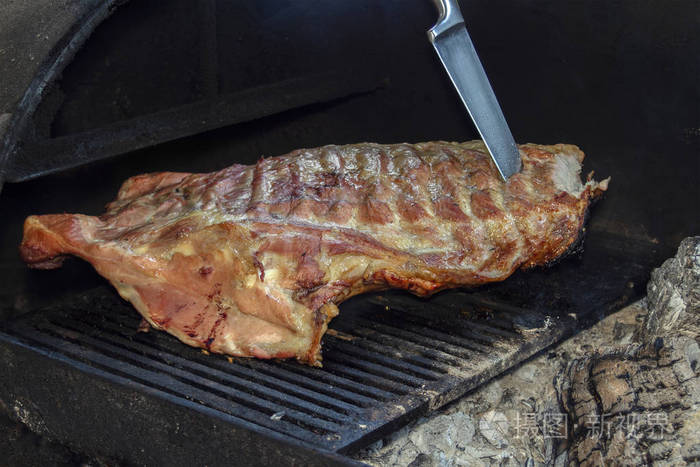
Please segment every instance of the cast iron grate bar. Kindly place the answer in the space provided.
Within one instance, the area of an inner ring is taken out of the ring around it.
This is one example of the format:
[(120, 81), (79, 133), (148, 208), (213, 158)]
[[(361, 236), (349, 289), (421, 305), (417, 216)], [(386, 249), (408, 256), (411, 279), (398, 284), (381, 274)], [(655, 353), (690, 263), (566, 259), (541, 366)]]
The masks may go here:
[(336, 400), (321, 395), (311, 394), (287, 394), (298, 392), (294, 386), (289, 384), (274, 388), (275, 383), (262, 381), (252, 372), (234, 365), (227, 371), (217, 370), (168, 352), (110, 333), (101, 332), (72, 320), (67, 320), (63, 326), (77, 332), (82, 332), (86, 335), (107, 341), (132, 352), (137, 352), (147, 358), (151, 357), (175, 368), (187, 370), (200, 377), (221, 385), (228, 385), (243, 392), (259, 396), (274, 403), (285, 403), (302, 412), (316, 415), (325, 420), (337, 423), (347, 421), (347, 413), (354, 412), (353, 408)]
[(172, 380), (176, 380), (184, 385), (195, 388), (198, 399), (201, 402), (230, 414), (236, 414), (227, 409), (230, 403), (251, 408), (269, 416), (284, 411), (287, 415), (287, 419), (309, 431), (316, 432), (332, 433), (338, 428), (337, 424), (324, 420), (323, 414), (319, 413), (314, 418), (308, 413), (303, 412), (292, 402), (287, 404), (257, 396), (244, 391), (236, 391), (234, 387), (228, 387), (210, 379), (200, 378), (193, 374), (174, 367), (166, 368), (168, 366), (154, 360), (145, 358), (117, 346), (101, 342), (64, 328), (55, 326), (45, 329), (56, 336), (75, 342), (79, 342), (81, 346), (119, 360), (133, 368), (139, 368), (151, 374), (167, 374)]
[(274, 364), (270, 362), (239, 358), (232, 358), (232, 363), (220, 356), (209, 356), (202, 354), (199, 350), (184, 346), (177, 340), (168, 338), (155, 340), (148, 334), (136, 332), (136, 327), (121, 329), (134, 340), (146, 345), (164, 349), (169, 352), (180, 355), (189, 360), (226, 372), (245, 372), (249, 371), (257, 375), (250, 377), (264, 384), (272, 385), (276, 384), (293, 386), (294, 390), (308, 395), (317, 393), (323, 396), (330, 396), (339, 404), (345, 403), (349, 406), (360, 408), (367, 407), (380, 401), (391, 399), (394, 395), (383, 391), (371, 388), (358, 388), (355, 382), (341, 378), (332, 377), (328, 374), (319, 375), (311, 373), (309, 377), (303, 370), (314, 370), (308, 367), (295, 364), (290, 365), (289, 369), (283, 368), (282, 364)]
[(385, 368), (392, 370), (424, 380), (433, 381), (438, 379), (442, 374), (402, 360), (400, 356), (386, 356), (383, 352), (375, 350), (369, 350), (352, 343), (345, 342), (332, 336), (328, 336), (325, 341), (324, 349), (330, 354), (334, 354), (336, 349), (339, 352), (383, 366)]
[(410, 387), (399, 382), (356, 368), (354, 366), (365, 366), (356, 362), (350, 362), (353, 364), (345, 364), (338, 361), (334, 358), (329, 359), (327, 355), (324, 361), (324, 370), (333, 374), (355, 382), (357, 384), (372, 386), (390, 393), (395, 397), (409, 394), (411, 389)]
[(316, 435), (310, 436), (308, 432), (299, 430), (299, 427), (282, 420), (278, 423), (274, 423), (270, 418), (267, 407), (262, 411), (243, 405), (237, 406), (217, 396), (187, 385), (174, 378), (131, 365), (104, 352), (100, 352), (83, 345), (76, 345), (75, 341), (66, 339), (63, 335), (44, 329), (41, 335), (33, 335), (29, 338), (33, 343), (74, 358), (97, 368), (142, 384), (146, 387), (152, 387), (170, 394), (223, 412), (250, 423), (279, 432), (296, 439), (312, 442), (316, 441)]
[[(402, 371), (395, 372), (368, 362), (363, 362), (358, 359), (350, 359), (354, 361), (362, 362), (358, 365), (347, 365), (342, 363), (348, 359), (335, 360), (335, 363), (327, 362), (326, 366), (328, 370), (338, 375), (345, 375), (347, 380), (355, 383), (359, 382), (365, 385), (374, 386), (389, 391), (389, 397), (393, 397), (397, 394), (405, 394), (409, 392), (411, 387), (420, 387), (424, 382), (406, 376), (416, 371), (406, 371), (406, 364)], [(105, 326), (115, 326), (115, 322), (126, 329), (136, 329), (138, 319), (131, 320), (131, 322), (115, 319), (115, 315), (110, 315), (103, 318), (103, 320), (112, 323)], [(380, 364), (387, 364), (380, 356), (375, 355), (374, 359), (379, 361)], [(176, 342), (176, 346), (182, 347), (182, 344)], [(100, 326), (100, 322), (94, 322), (93, 324)]]
[[(313, 368), (287, 361), (264, 361), (203, 354), (200, 350), (188, 347), (163, 332), (136, 332), (140, 318), (131, 307), (110, 292), (98, 291), (66, 306), (40, 312), (13, 325), (12, 331), (34, 345), (51, 349), (86, 364), (202, 405), (261, 428), (274, 430), (285, 436), (339, 452), (346, 452), (369, 443), (397, 425), (409, 411), (418, 414), (458, 396), (474, 385), (507, 366), (509, 360), (522, 359), (553, 339), (556, 333), (542, 331), (520, 333), (511, 313), (502, 313), (495, 323), (493, 306), (487, 313), (473, 313), (470, 320), (463, 309), (452, 309), (439, 303), (426, 307), (426, 302), (401, 295), (376, 296), (356, 306), (345, 307), (324, 340), (324, 368)], [(470, 308), (487, 306), (464, 301)]]
[[(496, 318), (492, 315), (485, 318), (473, 308), (481, 308), (493, 312), (495, 309), (489, 305), (483, 304), (473, 307), (448, 307), (438, 303), (436, 304), (430, 303), (431, 311), (441, 310), (453, 313), (457, 311), (469, 318), (468, 323), (469, 327), (479, 330), (487, 334), (480, 335), (481, 339), (489, 339), (488, 334), (497, 338), (507, 337), (514, 338), (519, 336), (516, 330), (514, 329), (515, 325), (511, 322)], [(419, 304), (413, 303), (404, 297), (398, 302), (399, 306), (397, 307), (401, 313), (405, 313), (409, 319), (417, 320), (426, 323), (425, 316), (425, 305), (419, 307)], [(520, 314), (533, 314), (532, 310), (527, 310), (521, 309)], [(387, 300), (378, 298), (373, 302), (380, 304)], [(450, 323), (450, 327), (455, 325), (457, 323)], [(387, 311), (391, 312), (391, 306)], [(504, 311), (499, 310), (502, 315)], [(441, 327), (444, 328), (444, 321)]]
[[(279, 377), (279, 373), (272, 376), (265, 376), (254, 369), (243, 365), (233, 365), (220, 359), (204, 358), (201, 362), (191, 358), (184, 358), (177, 354), (182, 344), (178, 343), (174, 346), (154, 345), (144, 333), (136, 332), (131, 336), (123, 338), (124, 328), (107, 322), (99, 323), (82, 323), (68, 319), (67, 323), (79, 326), (87, 333), (95, 337), (105, 336), (111, 340), (123, 343), (144, 355), (150, 355), (181, 368), (188, 368), (197, 373), (201, 373), (227, 381), (233, 376), (237, 377), (237, 381), (250, 382), (252, 391), (272, 389), (277, 394), (284, 391), (319, 406), (344, 413), (354, 412), (361, 406), (346, 401), (332, 392), (327, 394), (315, 391), (319, 385), (306, 387), (298, 385), (298, 378), (284, 379)], [(99, 331), (94, 332), (99, 329), (111, 331), (112, 335), (107, 335)]]
[[(376, 341), (366, 337), (362, 337), (359, 332), (347, 339), (352, 342), (347, 345), (358, 351), (363, 350), (378, 354), (385, 355), (408, 365), (412, 365), (412, 370), (418, 373), (425, 372), (425, 376), (438, 378), (442, 375), (448, 372), (448, 367), (434, 359), (425, 357), (416, 353), (407, 353), (397, 349), (397, 346), (393, 345), (388, 346), (386, 340), (380, 341)], [(338, 331), (331, 329), (332, 334)]]
[(381, 317), (379, 322), (394, 327), (400, 327), (412, 333), (471, 350), (475, 352), (486, 353), (492, 351), (493, 345), (497, 345), (499, 341), (493, 338), (483, 337), (479, 338), (487, 343), (480, 342), (469, 335), (463, 336), (455, 335), (454, 330), (450, 330), (452, 334), (436, 329), (430, 322), (425, 322), (418, 324), (414, 324), (417, 320), (412, 320), (410, 316), (403, 320), (394, 313)]
[(363, 328), (359, 326), (354, 329), (355, 334), (377, 345), (387, 345), (393, 348), (402, 348), (408, 350), (408, 352), (404, 352), (406, 361), (428, 361), (432, 360), (434, 370), (446, 373), (450, 371), (448, 369), (462, 365), (464, 362), (458, 358), (436, 349), (389, 335), (380, 333), (371, 329)]
[(472, 359), (477, 357), (482, 352), (478, 351), (473, 348), (462, 347), (440, 340), (434, 336), (431, 336), (429, 330), (422, 330), (422, 332), (416, 332), (406, 327), (391, 326), (378, 322), (374, 322), (364, 319), (359, 319), (360, 323), (364, 328), (374, 330), (381, 334), (396, 337), (412, 343), (419, 344), (427, 348), (436, 348), (451, 356), (463, 359)]
[[(405, 321), (409, 323), (420, 327), (429, 329), (440, 332), (445, 329), (445, 323), (428, 319), (409, 313), (402, 313), (393, 309), (385, 311), (384, 320), (388, 322)], [(499, 341), (499, 339), (490, 335), (480, 333), (461, 325), (458, 323), (452, 323), (451, 331), (458, 329), (461, 335), (466, 338), (471, 340), (475, 343), (484, 345), (487, 347)]]

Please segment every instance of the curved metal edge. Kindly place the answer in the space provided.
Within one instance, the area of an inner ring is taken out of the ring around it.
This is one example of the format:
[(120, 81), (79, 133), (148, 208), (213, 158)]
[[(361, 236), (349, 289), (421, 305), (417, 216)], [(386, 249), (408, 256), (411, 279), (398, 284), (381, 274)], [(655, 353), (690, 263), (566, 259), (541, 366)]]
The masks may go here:
[(26, 134), (31, 118), (41, 102), (47, 89), (60, 75), (99, 24), (112, 14), (117, 7), (124, 4), (129, 0), (106, 0), (92, 2), (92, 6), (87, 6), (85, 14), (58, 41), (26, 89), (7, 125), (7, 130), (0, 144), (0, 194), (5, 180), (6, 168), (11, 162), (18, 145)]
[(438, 37), (454, 27), (464, 23), (464, 20), (459, 5), (456, 0), (433, 0), (439, 15), (437, 23), (430, 29), (427, 32), (428, 37), (430, 42), (433, 43)]

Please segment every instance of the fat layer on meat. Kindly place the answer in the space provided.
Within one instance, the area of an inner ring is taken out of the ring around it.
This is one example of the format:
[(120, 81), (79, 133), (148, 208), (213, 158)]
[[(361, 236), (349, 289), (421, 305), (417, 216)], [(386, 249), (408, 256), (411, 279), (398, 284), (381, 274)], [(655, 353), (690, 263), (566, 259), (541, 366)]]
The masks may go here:
[(66, 255), (75, 255), (91, 263), (154, 327), (168, 332), (190, 345), (229, 355), (295, 359), (320, 366), (321, 339), (340, 302), (361, 292), (399, 287), (422, 297), (446, 288), (477, 285), (505, 279), (517, 269), (546, 264), (562, 255), (579, 236), (590, 200), (607, 189), (608, 180), (580, 182), (582, 153), (576, 146), (560, 144), (549, 146), (529, 144), (519, 146), (524, 169), (502, 183), (481, 140), (462, 143), (439, 142), (385, 145), (368, 143), (297, 150), (282, 156), (262, 159), (254, 166), (235, 165), (217, 172), (202, 174), (164, 172), (128, 178), (104, 215), (97, 217), (74, 214), (30, 216), (25, 223), (21, 255), (32, 268), (58, 268)]

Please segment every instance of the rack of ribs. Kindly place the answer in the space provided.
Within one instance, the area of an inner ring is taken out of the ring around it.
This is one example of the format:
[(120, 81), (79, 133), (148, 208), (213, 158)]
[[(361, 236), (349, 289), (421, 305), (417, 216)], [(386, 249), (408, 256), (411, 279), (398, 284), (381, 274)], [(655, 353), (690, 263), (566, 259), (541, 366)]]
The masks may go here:
[(523, 169), (504, 183), (499, 177), (481, 140), (462, 143), (439, 142), (385, 145), (368, 143), (297, 150), (282, 156), (261, 159), (254, 166), (234, 165), (214, 173), (200, 174), (166, 172), (134, 176), (123, 184), (117, 198), (100, 218), (72, 213), (27, 217), (20, 252), (29, 267), (47, 269), (59, 267), (67, 254), (89, 261), (154, 328), (167, 331), (186, 344), (229, 355), (265, 358), (292, 358), (317, 366), (321, 364), (321, 339), (340, 302), (356, 294), (390, 288), (404, 289), (423, 297), (440, 290), (504, 280), (517, 269), (547, 264), (563, 255), (579, 237), (590, 202), (607, 189), (608, 181), (579, 180), (583, 153), (573, 145), (520, 145)]

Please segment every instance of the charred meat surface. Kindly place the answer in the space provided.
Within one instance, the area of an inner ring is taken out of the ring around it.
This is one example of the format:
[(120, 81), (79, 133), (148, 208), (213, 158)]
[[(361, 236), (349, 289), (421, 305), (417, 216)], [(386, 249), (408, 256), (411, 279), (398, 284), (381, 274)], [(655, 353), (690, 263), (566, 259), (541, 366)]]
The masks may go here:
[(503, 184), (481, 141), (461, 143), (437, 142), (385, 145), (367, 143), (296, 150), (289, 154), (260, 160), (255, 166), (234, 165), (218, 172), (202, 174), (164, 172), (128, 178), (104, 215), (97, 217), (74, 214), (30, 216), (25, 223), (20, 253), (31, 268), (58, 268), (66, 255), (75, 255), (91, 263), (155, 328), (167, 331), (189, 345), (231, 355), (265, 358), (295, 358), (305, 363), (321, 365), (321, 339), (340, 302), (362, 292), (399, 287), (422, 297), (446, 288), (476, 285), (505, 279), (517, 269), (546, 264), (562, 255), (578, 237), (590, 200), (607, 189), (608, 180), (580, 182), (582, 152), (575, 146), (562, 144), (549, 146), (529, 144), (519, 146), (524, 169)]

